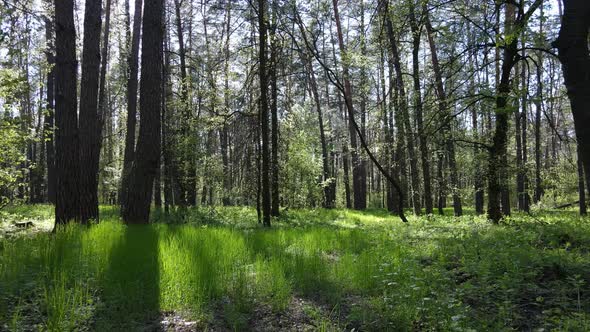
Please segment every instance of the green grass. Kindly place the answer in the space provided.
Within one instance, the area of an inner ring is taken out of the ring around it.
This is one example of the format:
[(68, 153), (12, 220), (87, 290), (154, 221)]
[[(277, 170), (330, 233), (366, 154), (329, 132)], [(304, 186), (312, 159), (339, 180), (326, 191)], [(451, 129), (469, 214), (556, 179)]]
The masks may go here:
[[(154, 329), (165, 315), (174, 314), (194, 323), (199, 329), (218, 328), (237, 330), (253, 329), (258, 322), (281, 317), (294, 326), (302, 320), (314, 330), (469, 330), (488, 331), (537, 329), (582, 331), (590, 329), (590, 220), (578, 217), (572, 212), (549, 212), (533, 217), (517, 215), (497, 227), (472, 214), (461, 218), (433, 216), (414, 218), (406, 225), (380, 209), (363, 212), (343, 210), (286, 210), (271, 229), (263, 229), (257, 223), (255, 210), (248, 208), (194, 209), (169, 215), (155, 212), (152, 219), (159, 222), (144, 226), (126, 226), (120, 223), (115, 208), (101, 207), (101, 223), (89, 227), (72, 225), (54, 234), (31, 232), (13, 233), (0, 240), (0, 330), (68, 330), (129, 331)], [(1, 215), (0, 226), (16, 219), (29, 219), (40, 225), (51, 224), (52, 210), (49, 206), (12, 207)], [(268, 330), (275, 330), (277, 326), (267, 325)]]

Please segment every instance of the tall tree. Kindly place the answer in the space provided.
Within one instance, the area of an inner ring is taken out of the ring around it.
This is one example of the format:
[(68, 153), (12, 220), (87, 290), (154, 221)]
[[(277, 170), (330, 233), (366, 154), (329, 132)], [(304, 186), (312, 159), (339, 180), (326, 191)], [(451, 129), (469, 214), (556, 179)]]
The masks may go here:
[(357, 142), (357, 134), (354, 129), (353, 122), (354, 109), (352, 95), (352, 86), (350, 81), (349, 66), (350, 59), (345, 45), (342, 31), (338, 6), (338, 0), (333, 0), (333, 4), (334, 16), (336, 24), (339, 48), (340, 48), (342, 72), (342, 78), (344, 86), (343, 92), (344, 96), (344, 103), (347, 110), (349, 126), (351, 151), (350, 150), (352, 164), (353, 178), (353, 197), (354, 195), (353, 205), (355, 209), (362, 209), (366, 208), (366, 193), (363, 189), (362, 183), (363, 179)]
[(446, 151), (448, 155), (448, 160), (453, 199), (454, 216), (462, 216), (462, 204), (459, 192), (459, 179), (456, 159), (455, 146), (452, 123), (454, 120), (448, 109), (447, 96), (444, 86), (441, 68), (438, 56), (438, 52), (435, 40), (433, 34), (433, 29), (427, 9), (424, 6), (425, 26), (427, 33), (428, 40), (431, 52), (431, 58), (435, 79), (436, 95), (438, 99), (439, 116), (441, 116), (445, 124), (445, 139)]
[(563, 6), (564, 13), (558, 39), (553, 43), (559, 52), (559, 59), (562, 64), (565, 83), (572, 110), (577, 141), (580, 151), (579, 155), (582, 159), (587, 188), (590, 188), (590, 128), (588, 124), (590, 120), (590, 58), (588, 46), (590, 23), (590, 2), (583, 0), (563, 0)]
[(123, 211), (123, 220), (127, 223), (149, 223), (150, 205), (152, 197), (153, 184), (156, 174), (160, 157), (161, 138), (161, 118), (160, 113), (161, 109), (162, 87), (163, 33), (164, 33), (162, 20), (164, 7), (163, 0), (145, 0), (142, 34), (141, 76), (140, 95), (140, 108), (141, 112), (139, 133), (135, 155), (131, 171), (127, 193), (126, 204)]
[(93, 158), (98, 158), (100, 150), (100, 140), (98, 110), (98, 95), (100, 60), (100, 47), (102, 0), (87, 0), (85, 4), (84, 32), (82, 60), (81, 86), (79, 115), (80, 165), (80, 186), (79, 190), (80, 200), (80, 219), (83, 224), (92, 219), (98, 220), (98, 161)]
[[(505, 174), (507, 150), (507, 138), (509, 126), (508, 119), (510, 108), (508, 100), (511, 89), (510, 83), (512, 70), (517, 61), (519, 36), (532, 14), (541, 4), (543, 0), (535, 0), (525, 13), (523, 2), (518, 8), (518, 15), (516, 15), (516, 10), (513, 4), (507, 4), (503, 52), (499, 83), (497, 89), (495, 111), (495, 116), (496, 120), (492, 146), (490, 148), (488, 171), (488, 217), (494, 222), (499, 222), (503, 215), (501, 203), (501, 198), (502, 192), (507, 192)], [(504, 200), (505, 205), (507, 200)]]
[(54, 21), (53, 16), (45, 18), (46, 40), (46, 60), (49, 67), (46, 78), (46, 110), (44, 114), (44, 132), (43, 137), (45, 141), (47, 180), (47, 197), (49, 202), (55, 204), (56, 180), (55, 171), (55, 142), (54, 137), (55, 91), (55, 69), (54, 46)]
[(271, 197), (270, 178), (271, 174), (270, 165), (269, 125), (268, 120), (269, 116), (268, 97), (267, 46), (267, 32), (266, 21), (267, 9), (266, 0), (258, 0), (258, 17), (259, 39), (259, 70), (260, 92), (260, 122), (262, 141), (262, 155), (261, 180), (262, 184), (261, 188), (263, 225), (267, 227), (271, 226)]
[(79, 147), (77, 105), (77, 72), (76, 49), (76, 35), (74, 19), (74, 0), (55, 0), (56, 59), (55, 72), (55, 121), (56, 125), (55, 134), (56, 199), (56, 205), (55, 209), (56, 225), (63, 224), (73, 220), (78, 220), (80, 207), (79, 188), (80, 179), (79, 174)]
[[(104, 150), (105, 154), (105, 164), (108, 165), (112, 163), (114, 158), (113, 153), (113, 122), (114, 120), (109, 107), (107, 92), (107, 74), (109, 55), (109, 40), (111, 21), (111, 10), (112, 0), (106, 0), (105, 11), (105, 20), (103, 34), (101, 53), (101, 59), (99, 85), (98, 98), (98, 109), (96, 135), (95, 145), (92, 150), (93, 155), (89, 156), (92, 162), (90, 172), (97, 174), (95, 180), (97, 184), (96, 204), (98, 207), (98, 184), (100, 153), (103, 146), (103, 137), (106, 139), (106, 145)], [(103, 136), (103, 129), (106, 122), (106, 129)], [(109, 197), (111, 193), (105, 192), (106, 197)], [(100, 216), (97, 215), (96, 219)]]
[(415, 11), (415, 4), (414, 0), (410, 0), (409, 8), (410, 12), (409, 16), (412, 36), (412, 67), (414, 103), (419, 141), (420, 155), (422, 166), (422, 172), (424, 192), (425, 212), (430, 215), (433, 211), (433, 205), (431, 184), (429, 152), (427, 142), (427, 138), (424, 132), (424, 124), (420, 77), (420, 61), (419, 56), (422, 30), (422, 26), (418, 22)]
[(143, 0), (135, 0), (131, 47), (128, 57), (128, 73), (126, 90), (127, 100), (127, 116), (125, 140), (124, 154), (121, 185), (120, 196), (121, 212), (125, 211), (126, 199), (127, 196), (126, 191), (129, 185), (129, 178), (135, 154), (135, 148), (137, 115), (137, 98), (138, 76), (139, 67), (138, 63), (139, 59), (140, 37), (141, 33)]
[(279, 216), (279, 134), (278, 111), (278, 88), (277, 75), (280, 57), (280, 53), (278, 38), (276, 34), (277, 20), (277, 13), (278, 9), (277, 0), (272, 0), (272, 19), (270, 33), (270, 72), (271, 98), (270, 112), (271, 114), (271, 172), (272, 176), (271, 181), (271, 216)]

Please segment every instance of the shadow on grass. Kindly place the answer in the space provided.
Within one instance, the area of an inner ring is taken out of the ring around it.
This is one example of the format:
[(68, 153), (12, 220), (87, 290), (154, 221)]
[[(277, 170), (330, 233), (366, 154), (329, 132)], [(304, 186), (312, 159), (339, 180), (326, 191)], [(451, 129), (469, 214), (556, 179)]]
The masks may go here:
[(118, 242), (114, 246), (111, 252), (109, 264), (101, 281), (101, 292), (95, 322), (95, 330), (100, 331), (114, 330), (119, 331), (133, 331), (137, 330), (148, 331), (157, 330), (157, 326), (150, 326), (159, 315), (159, 272), (158, 233), (152, 226), (138, 225), (131, 225), (126, 227)]

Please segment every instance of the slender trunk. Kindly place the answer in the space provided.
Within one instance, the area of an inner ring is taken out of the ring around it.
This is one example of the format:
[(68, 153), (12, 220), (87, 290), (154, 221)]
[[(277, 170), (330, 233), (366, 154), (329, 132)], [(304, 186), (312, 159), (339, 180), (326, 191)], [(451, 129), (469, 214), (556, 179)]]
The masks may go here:
[(129, 183), (129, 178), (135, 155), (136, 130), (137, 116), (137, 98), (138, 78), (139, 64), (138, 66), (142, 17), (142, 10), (143, 0), (135, 0), (135, 7), (133, 23), (131, 46), (131, 51), (128, 57), (128, 68), (129, 72), (127, 84), (127, 116), (124, 155), (120, 196), (121, 211), (124, 211), (127, 203), (127, 195)]
[(269, 181), (271, 176), (270, 161), (269, 126), (268, 120), (269, 116), (268, 97), (267, 56), (267, 33), (265, 17), (267, 13), (266, 8), (266, 0), (258, 0), (258, 14), (259, 36), (259, 69), (260, 91), (260, 115), (262, 142), (262, 168), (261, 172), (262, 182), (261, 190), (263, 223), (265, 227), (270, 227), (271, 223), (271, 190)]
[[(537, 85), (536, 89), (537, 89), (535, 101), (535, 122), (534, 126), (535, 144), (535, 179), (534, 202), (537, 203), (541, 200), (544, 191), (542, 187), (541, 170), (541, 160), (542, 154), (541, 150), (542, 146), (541, 139), (541, 125), (542, 103), (541, 98), (543, 98), (542, 90), (543, 86), (542, 75), (542, 64), (537, 65)], [(542, 62), (541, 56), (537, 61)]]
[[(166, 29), (164, 37), (164, 54), (163, 77), (163, 90), (162, 113), (161, 117), (162, 125), (162, 142), (163, 156), (164, 190), (164, 207), (165, 213), (169, 213), (170, 207), (174, 205), (174, 185), (173, 181), (174, 177), (173, 170), (174, 168), (171, 147), (173, 141), (169, 133), (169, 129), (171, 118), (172, 109), (171, 106), (173, 92), (170, 74), (170, 41), (169, 30)], [(166, 26), (168, 26), (169, 16), (164, 12), (166, 16)]]
[[(229, 144), (229, 136), (226, 122), (225, 121), (220, 131), (220, 143), (223, 167), (223, 190), (222, 205), (227, 206), (232, 204), (231, 195), (232, 188), (231, 173), (228, 154)], [(231, 30), (231, 1), (226, 2), (226, 31), (225, 29), (226, 38), (224, 48), (224, 98), (225, 114), (229, 116), (230, 110), (229, 69), (230, 53), (229, 49)]]
[(55, 130), (54, 120), (55, 108), (54, 101), (55, 103), (55, 62), (53, 45), (54, 31), (53, 18), (47, 18), (45, 23), (46, 25), (46, 38), (47, 42), (46, 49), (46, 60), (50, 68), (47, 74), (46, 90), (46, 111), (44, 117), (44, 132), (43, 137), (45, 141), (47, 177), (47, 200), (51, 203), (55, 204), (56, 182), (54, 134)]
[(279, 216), (279, 159), (278, 152), (279, 144), (278, 140), (279, 136), (278, 111), (278, 99), (277, 76), (279, 56), (279, 48), (276, 33), (276, 17), (278, 8), (277, 4), (277, 0), (273, 0), (272, 5), (272, 22), (270, 32), (270, 72), (271, 94), (271, 105), (270, 109), (271, 115), (271, 172), (272, 176), (271, 181), (271, 215), (276, 217)]
[[(367, 165), (365, 157), (359, 153), (359, 162), (358, 166), (359, 180), (359, 191), (358, 196), (355, 191), (355, 209), (366, 209), (367, 205), (367, 194), (370, 193), (367, 189)], [(361, 64), (360, 71), (360, 96), (361, 98), (359, 107), (361, 120), (361, 135), (367, 139), (366, 126), (366, 121), (367, 113), (366, 108), (368, 97), (368, 79), (365, 66)], [(360, 50), (362, 55), (367, 54), (365, 24), (364, 20), (365, 16), (365, 9), (364, 4), (365, 0), (360, 0)]]
[(304, 55), (306, 61), (310, 87), (312, 92), (318, 119), (322, 157), (323, 180), (324, 196), (324, 208), (334, 208), (335, 206), (334, 195), (335, 183), (330, 171), (330, 157), (328, 152), (327, 142), (325, 133), (324, 122), (319, 93), (314, 69), (309, 56)]
[[(108, 111), (109, 106), (107, 102), (106, 77), (108, 62), (109, 39), (110, 29), (111, 6), (112, 0), (106, 0), (104, 32), (102, 49), (101, 52), (101, 61), (98, 98), (98, 112), (97, 117), (98, 121), (95, 136), (95, 147), (92, 151), (93, 155), (91, 155), (92, 165), (90, 165), (92, 173), (96, 174), (95, 178), (92, 179), (96, 181), (97, 190), (93, 192), (93, 206), (98, 206), (98, 183), (99, 169), (100, 153), (102, 146), (102, 134), (105, 120), (112, 121)], [(112, 137), (112, 133), (107, 132), (107, 137)], [(107, 148), (110, 148), (110, 142), (107, 141)], [(98, 211), (96, 211), (97, 217), (98, 219)]]
[[(345, 202), (347, 210), (352, 208), (352, 201), (350, 183), (350, 152), (348, 148), (348, 144), (345, 140), (342, 143), (342, 152), (343, 174), (343, 179), (345, 190)], [(343, 109), (343, 103), (340, 94), (338, 94), (337, 99), (340, 114), (344, 114), (343, 115), (345, 122), (347, 117)]]
[[(343, 76), (344, 86), (343, 90), (349, 118), (349, 123), (352, 127), (359, 138), (361, 146), (372, 162), (396, 189), (399, 195), (400, 206), (403, 206), (403, 197), (402, 190), (399, 184), (388, 171), (383, 168), (371, 151), (368, 146), (364, 136), (354, 118), (354, 110), (352, 106), (351, 86), (348, 77), (349, 77), (348, 68), (345, 61), (343, 61)], [(342, 30), (340, 23), (338, 8), (338, 0), (333, 0), (334, 14), (337, 30), (338, 40), (342, 55), (346, 60), (347, 54), (344, 46)], [(408, 221), (404, 214), (403, 208), (399, 210), (399, 216), (404, 223)]]
[(401, 119), (406, 132), (406, 140), (408, 155), (410, 163), (411, 194), (414, 214), (421, 214), (419, 188), (419, 181), (418, 166), (414, 144), (414, 137), (412, 130), (408, 108), (405, 89), (403, 79), (403, 75), (398, 47), (395, 37), (393, 27), (389, 13), (389, 0), (382, 0), (381, 8), (385, 22), (388, 39), (389, 39), (391, 55), (396, 78), (396, 88), (399, 95), (398, 102), (401, 115)]
[(584, 179), (585, 179), (584, 172), (584, 168), (582, 158), (583, 158), (581, 149), (579, 145), (577, 145), (577, 162), (578, 182), (579, 204), (579, 211), (580, 215), (585, 216), (587, 213), (586, 197)]
[[(522, 175), (523, 190), (522, 195), (523, 207), (523, 211), (528, 213), (530, 209), (529, 181), (526, 167), (528, 162), (528, 115), (528, 101), (527, 94), (524, 92), (521, 104), (522, 104), (521, 124), (522, 128), (521, 141), (522, 139), (522, 168), (520, 171)], [(528, 91), (529, 84), (528, 83), (528, 72), (526, 72), (526, 66), (522, 65), (522, 77), (523, 91)]]
[(362, 190), (362, 176), (360, 166), (360, 160), (358, 152), (357, 140), (357, 136), (351, 123), (354, 113), (352, 97), (352, 86), (349, 79), (349, 68), (348, 64), (349, 60), (343, 37), (338, 8), (338, 0), (333, 0), (334, 14), (337, 29), (338, 43), (342, 60), (342, 73), (344, 85), (343, 89), (344, 97), (344, 101), (348, 115), (348, 127), (350, 134), (350, 141), (351, 149), (350, 153), (351, 157), (353, 178), (353, 197), (354, 195), (353, 205), (355, 209), (364, 209), (363, 202), (367, 202), (362, 198), (365, 194)]
[(412, 42), (413, 46), (412, 53), (414, 93), (414, 99), (419, 140), (420, 154), (422, 165), (422, 169), (424, 193), (425, 209), (426, 214), (431, 214), (433, 211), (433, 207), (431, 183), (429, 153), (427, 143), (427, 139), (424, 133), (422, 99), (420, 82), (419, 53), (421, 34), (421, 27), (419, 27), (416, 19), (413, 0), (410, 6), (410, 22), (412, 33)]
[(438, 57), (437, 49), (433, 34), (433, 29), (428, 15), (428, 11), (424, 7), (425, 23), (429, 45), (431, 50), (431, 55), (436, 84), (436, 94), (438, 98), (439, 115), (443, 118), (444, 123), (447, 123), (445, 127), (446, 149), (447, 150), (450, 175), (450, 183), (453, 200), (454, 216), (462, 216), (462, 204), (459, 190), (460, 188), (458, 172), (456, 161), (454, 137), (452, 122), (454, 121), (448, 109), (447, 98), (442, 77), (442, 73)]
[[(319, 91), (315, 72), (311, 56), (308, 49), (300, 50), (306, 70), (313, 99), (318, 119), (319, 132), (322, 155), (322, 171), (323, 169), (322, 183), (324, 191), (324, 208), (335, 208), (335, 179), (333, 179), (330, 169), (331, 160), (328, 151), (328, 144), (326, 139), (323, 116)], [(302, 24), (299, 24), (299, 30), (306, 43), (304, 44), (308, 44), (307, 38), (307, 34)], [(347, 202), (350, 203), (350, 196), (347, 192), (348, 198)], [(300, 20), (298, 13), (296, 11), (297, 20)], [(346, 177), (348, 177), (348, 173), (346, 170)], [(342, 114), (341, 109), (339, 114)]]

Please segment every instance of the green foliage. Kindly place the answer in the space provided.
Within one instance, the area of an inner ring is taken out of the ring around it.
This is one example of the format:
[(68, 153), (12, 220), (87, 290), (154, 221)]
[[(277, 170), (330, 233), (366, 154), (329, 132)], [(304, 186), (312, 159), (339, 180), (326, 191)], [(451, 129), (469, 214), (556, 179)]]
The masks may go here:
[(0, 119), (0, 207), (2, 207), (14, 198), (14, 194), (19, 185), (23, 185), (22, 180), (24, 174), (22, 164), (27, 159), (24, 151), (28, 138), (14, 121), (7, 119)]
[(285, 144), (283, 156), (284, 160), (281, 172), (279, 173), (281, 177), (281, 188), (283, 197), (285, 197), (287, 205), (293, 207), (300, 207), (313, 206), (322, 200), (322, 189), (319, 182), (322, 172), (322, 162), (318, 134), (315, 130), (311, 131), (305, 128), (315, 128), (317, 119), (311, 110), (311, 106), (303, 107), (299, 105), (295, 105), (282, 124), (282, 140)]
[[(364, 212), (344, 210), (285, 210), (272, 229), (258, 227), (255, 210), (247, 208), (190, 209), (181, 215), (156, 214), (154, 219), (162, 222), (144, 226), (125, 226), (118, 221), (116, 208), (101, 207), (101, 224), (90, 226), (69, 225), (51, 236), (41, 233), (13, 237), (0, 243), (0, 319), (3, 329), (38, 329), (56, 331), (79, 329), (104, 330), (143, 330), (157, 327), (163, 314), (172, 312), (195, 321), (201, 329), (221, 327), (238, 330), (248, 329), (263, 317), (289, 316), (300, 304), (300, 315), (316, 330), (435, 330), (585, 330), (589, 329), (590, 231), (587, 220), (572, 213), (547, 213), (538, 217), (516, 216), (502, 225), (491, 225), (481, 218), (469, 215), (461, 218), (433, 216), (414, 219), (407, 225), (379, 209)], [(7, 213), (32, 218), (51, 217), (51, 209), (46, 206), (11, 208)]]

